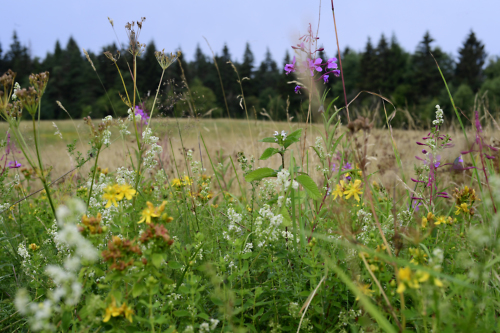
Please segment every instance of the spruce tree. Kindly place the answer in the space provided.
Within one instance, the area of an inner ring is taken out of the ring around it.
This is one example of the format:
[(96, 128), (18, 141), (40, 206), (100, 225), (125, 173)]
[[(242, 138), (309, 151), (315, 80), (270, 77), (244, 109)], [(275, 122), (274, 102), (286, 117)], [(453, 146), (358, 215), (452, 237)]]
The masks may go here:
[(360, 71), (359, 90), (369, 90), (371, 91), (376, 90), (377, 60), (376, 50), (374, 48), (369, 37), (366, 45), (365, 50), (361, 56), (360, 65)]
[(464, 42), (462, 48), (459, 49), (459, 60), (456, 69), (456, 78), (459, 83), (467, 83), (475, 93), (478, 90), (481, 84), (484, 79), (483, 74), (483, 68), (487, 55), (484, 49), (485, 46), (476, 37), (475, 33), (471, 29), (471, 31), (467, 38)]

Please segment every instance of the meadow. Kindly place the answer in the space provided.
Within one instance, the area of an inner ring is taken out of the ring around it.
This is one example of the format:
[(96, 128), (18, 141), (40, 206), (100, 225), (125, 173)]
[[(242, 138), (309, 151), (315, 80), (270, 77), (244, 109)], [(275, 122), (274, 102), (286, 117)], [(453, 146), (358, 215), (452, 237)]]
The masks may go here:
[[(283, 121), (243, 119), (210, 119), (199, 116), (188, 86), (180, 99), (192, 110), (179, 118), (160, 117), (155, 112), (158, 92), (148, 110), (138, 107), (136, 81), (124, 86), (121, 108), (128, 109), (128, 117), (40, 122), (39, 116), (50, 73), (31, 74), (29, 89), (19, 87), (12, 70), (0, 77), (1, 148), (0, 171), (0, 332), (449, 332), (497, 332), (500, 299), (499, 242), (500, 165), (498, 161), (498, 124), (479, 97), (470, 113), (459, 110), (449, 94), (455, 118), (448, 119), (438, 104), (431, 110), (436, 115), (429, 129), (412, 130), (392, 129), (390, 115), (383, 120), (383, 127), (375, 128), (373, 118), (364, 117), (316, 84), (342, 74), (336, 58), (319, 59), (311, 28), (295, 51), (307, 61), (287, 64), (284, 70), (298, 79), (295, 90), (309, 97), (306, 122)], [(136, 60), (143, 48), (137, 39), (143, 20), (127, 25), (129, 61), (135, 77), (141, 75)], [(163, 73), (180, 55), (161, 52), (155, 54)], [(106, 54), (111, 64), (117, 64), (116, 55)], [(247, 108), (242, 95), (241, 108)]]

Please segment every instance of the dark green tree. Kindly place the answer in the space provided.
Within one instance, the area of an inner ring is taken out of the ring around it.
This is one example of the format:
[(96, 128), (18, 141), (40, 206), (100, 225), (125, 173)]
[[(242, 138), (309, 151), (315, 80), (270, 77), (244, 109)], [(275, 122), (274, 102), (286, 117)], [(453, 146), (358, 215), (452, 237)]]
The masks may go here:
[(10, 68), (17, 73), (16, 81), (18, 81), (21, 85), (23, 87), (27, 86), (29, 82), (29, 76), (31, 73), (31, 60), (28, 49), (20, 43), (16, 31), (13, 32), (12, 44), (10, 45), (10, 49), (5, 56), (5, 60)]
[(378, 64), (376, 51), (374, 48), (369, 37), (367, 43), (365, 47), (365, 51), (362, 53), (360, 61), (360, 79), (358, 83), (358, 88), (361, 90), (367, 90), (372, 91), (377, 89), (376, 80), (377, 70), (376, 68)]
[(456, 78), (459, 83), (465, 83), (469, 85), (475, 93), (478, 90), (481, 84), (484, 79), (483, 74), (483, 68), (487, 55), (484, 49), (485, 46), (476, 37), (475, 33), (472, 30), (464, 42), (462, 47), (459, 50), (459, 59), (456, 68)]

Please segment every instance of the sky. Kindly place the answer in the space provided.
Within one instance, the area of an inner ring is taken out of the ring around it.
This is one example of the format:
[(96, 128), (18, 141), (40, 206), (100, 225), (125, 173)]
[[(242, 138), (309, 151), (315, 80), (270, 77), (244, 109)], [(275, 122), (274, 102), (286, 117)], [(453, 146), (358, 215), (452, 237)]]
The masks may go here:
[[(22, 43), (30, 47), (32, 55), (44, 58), (48, 52), (53, 52), (57, 39), (64, 48), (71, 35), (80, 47), (98, 53), (103, 46), (118, 40), (107, 18), (113, 19), (117, 36), (122, 43), (126, 42), (125, 23), (146, 17), (140, 37), (141, 42), (148, 44), (151, 40), (155, 41), (156, 47), (169, 52), (181, 48), (187, 60), (192, 60), (198, 43), (206, 55), (211, 53), (203, 37), (207, 38), (215, 53), (220, 53), (226, 42), (233, 59), (241, 62), (246, 42), (250, 43), (257, 65), (263, 58), (268, 47), (277, 63), (281, 65), (286, 51), (296, 43), (299, 35), (306, 33), (309, 21), (316, 31), (319, 16), (319, 43), (323, 45), (327, 54), (332, 56), (337, 52), (330, 0), (318, 0), (180, 0), (144, 0), (140, 1), (120, 0), (49, 0), (43, 1), (27, 0), (22, 3), (15, 1), (3, 1), (1, 8), (3, 13), (0, 34), (0, 42), (5, 53), (12, 41), (12, 34), (15, 29)], [(500, 0), (412, 0), (336, 0), (334, 4), (340, 45), (342, 50), (347, 46), (358, 51), (363, 51), (369, 36), (375, 45), (383, 32), (388, 38), (395, 34), (402, 47), (413, 53), (427, 30), (445, 52), (457, 57), (459, 48), (472, 29), (485, 45), (488, 56), (500, 56), (500, 19)]]

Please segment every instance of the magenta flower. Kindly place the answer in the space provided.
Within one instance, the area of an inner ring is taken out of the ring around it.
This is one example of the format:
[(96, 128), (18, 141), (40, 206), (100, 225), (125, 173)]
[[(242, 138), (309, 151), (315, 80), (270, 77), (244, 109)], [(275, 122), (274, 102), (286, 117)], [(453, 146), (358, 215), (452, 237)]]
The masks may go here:
[(322, 60), (321, 58), (317, 58), (317, 59), (313, 61), (312, 59), (307, 59), (308, 63), (309, 71), (310, 69), (311, 76), (314, 76), (314, 70), (320, 72), (323, 70), (320, 66), (322, 62)]
[(296, 94), (300, 93), (301, 86), (297, 85), (295, 88), (295, 92)]
[(23, 165), (17, 161), (12, 161), (8, 163), (8, 167), (11, 169), (16, 169), (21, 167)]
[(139, 106), (136, 106), (136, 110), (135, 113), (136, 117), (138, 114), (141, 118), (141, 122), (144, 122), (147, 126), (148, 122), (147, 121), (150, 117), (144, 111), (144, 110), (139, 108)]
[(441, 155), (437, 155), (436, 158), (435, 162), (434, 163), (434, 167), (437, 168), (438, 168), (441, 163), (440, 160), (441, 162)]
[(287, 75), (291, 72), (295, 72), (296, 68), (295, 67), (296, 59), (294, 55), (293, 60), (291, 64), (286, 64), (284, 68), (284, 71), (285, 69)]
[(338, 65), (336, 64), (337, 58), (334, 57), (327, 60), (327, 68), (337, 69)]
[(323, 75), (324, 84), (325, 83), (329, 82), (328, 81), (329, 75), (325, 75), (327, 74)]
[(340, 70), (336, 70), (332, 71), (336, 77), (339, 77), (340, 75)]

